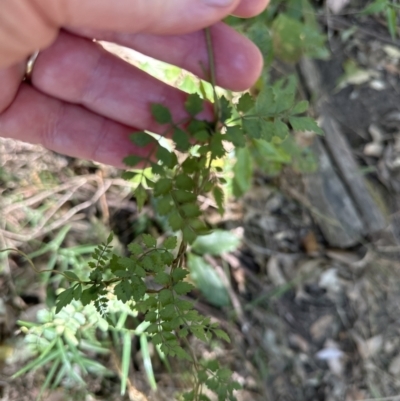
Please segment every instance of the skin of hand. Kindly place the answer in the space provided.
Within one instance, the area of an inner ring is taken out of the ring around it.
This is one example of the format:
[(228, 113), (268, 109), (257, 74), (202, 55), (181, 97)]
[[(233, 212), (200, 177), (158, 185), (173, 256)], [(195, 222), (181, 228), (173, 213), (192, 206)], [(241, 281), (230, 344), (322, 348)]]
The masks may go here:
[[(262, 70), (262, 57), (253, 43), (219, 21), (229, 14), (245, 17), (257, 16), (267, 5), (268, 0), (32, 0), (0, 0), (0, 136), (36, 143), (60, 153), (79, 158), (89, 159), (123, 168), (122, 159), (129, 154), (147, 156), (149, 149), (136, 147), (128, 138), (131, 133), (140, 129), (162, 134), (164, 128), (153, 120), (150, 111), (151, 103), (162, 103), (170, 109), (175, 122), (185, 117), (184, 104), (187, 94), (161, 82), (106, 51), (91, 39), (104, 40), (125, 46), (162, 61), (173, 64), (204, 78), (203, 66), (208, 66), (207, 48), (203, 28), (210, 26), (215, 57), (216, 79), (219, 86), (236, 91), (245, 90), (255, 82)], [(23, 82), (27, 57), (38, 49), (42, 50), (35, 63), (30, 83)], [(212, 118), (211, 106), (202, 113), (201, 118)]]

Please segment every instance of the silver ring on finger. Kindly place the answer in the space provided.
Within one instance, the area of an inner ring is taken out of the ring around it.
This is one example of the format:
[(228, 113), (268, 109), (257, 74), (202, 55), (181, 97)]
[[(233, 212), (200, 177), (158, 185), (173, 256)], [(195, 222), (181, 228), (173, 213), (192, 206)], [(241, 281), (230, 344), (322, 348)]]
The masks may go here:
[(34, 66), (40, 52), (38, 51), (37, 51), (31, 55), (28, 59), (26, 64), (26, 68), (24, 77), (24, 81), (30, 84), (32, 76), (34, 67)]

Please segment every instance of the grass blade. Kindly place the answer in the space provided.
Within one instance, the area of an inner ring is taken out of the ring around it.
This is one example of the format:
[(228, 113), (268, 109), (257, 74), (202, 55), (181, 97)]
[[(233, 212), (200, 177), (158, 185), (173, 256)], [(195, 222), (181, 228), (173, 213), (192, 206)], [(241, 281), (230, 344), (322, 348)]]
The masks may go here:
[(44, 392), (48, 387), (49, 389), (49, 385), (55, 374), (58, 367), (59, 367), (60, 363), (60, 359), (57, 359), (52, 365), (52, 366), (40, 390), (40, 392), (38, 396), (37, 395), (37, 400), (40, 400)]
[(130, 363), (131, 355), (131, 333), (128, 331), (126, 331), (123, 336), (122, 355), (121, 378), (121, 395), (124, 395), (126, 391), (127, 384), (129, 372)]
[(144, 333), (140, 335), (140, 343), (142, 355), (144, 366), (148, 380), (152, 390), (155, 391), (157, 390), (157, 386), (155, 378), (150, 355), (147, 337)]

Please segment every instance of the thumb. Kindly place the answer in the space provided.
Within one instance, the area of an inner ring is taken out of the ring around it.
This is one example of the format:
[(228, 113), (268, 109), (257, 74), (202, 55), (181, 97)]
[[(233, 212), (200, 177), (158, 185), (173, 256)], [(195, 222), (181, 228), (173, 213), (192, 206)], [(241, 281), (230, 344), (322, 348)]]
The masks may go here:
[(45, 48), (53, 42), (57, 35), (58, 29), (62, 27), (95, 29), (118, 32), (136, 33), (169, 34), (173, 35), (192, 32), (213, 24), (222, 19), (236, 8), (241, 0), (16, 0), (5, 2), (0, 14), (0, 67), (6, 67), (23, 59), (37, 50)]
[[(49, 19), (57, 21), (60, 26), (72, 28), (88, 28), (132, 33), (143, 32), (155, 34), (181, 34), (195, 31), (216, 23), (235, 10), (241, 0), (65, 0), (34, 0), (47, 15)], [(61, 10), (54, 5), (60, 4)]]

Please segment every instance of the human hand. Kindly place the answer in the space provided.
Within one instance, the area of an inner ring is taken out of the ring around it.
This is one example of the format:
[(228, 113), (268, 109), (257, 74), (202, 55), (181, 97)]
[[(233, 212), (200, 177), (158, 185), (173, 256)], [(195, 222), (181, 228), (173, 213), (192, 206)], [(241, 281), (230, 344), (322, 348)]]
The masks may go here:
[[(203, 27), (211, 26), (215, 58), (217, 84), (228, 89), (243, 90), (252, 85), (261, 71), (262, 59), (258, 49), (248, 40), (218, 21), (230, 13), (245, 17), (256, 15), (264, 9), (268, 0), (190, 0), (158, 0), (112, 0), (2, 0), (0, 18), (0, 135), (42, 145), (60, 153), (122, 167), (122, 159), (129, 154), (147, 155), (147, 148), (139, 148), (130, 142), (129, 135), (136, 130), (147, 130), (161, 134), (163, 129), (154, 121), (150, 113), (150, 103), (163, 103), (170, 109), (176, 122), (185, 116), (184, 105), (186, 94), (157, 80), (106, 51), (90, 39), (105, 40), (129, 47), (149, 56), (179, 66), (205, 79), (202, 67), (209, 65)], [(35, 63), (30, 84), (23, 82), (27, 56), (39, 48), (43, 49)], [(212, 117), (205, 111), (203, 118)], [(205, 5), (213, 3), (218, 6)]]

